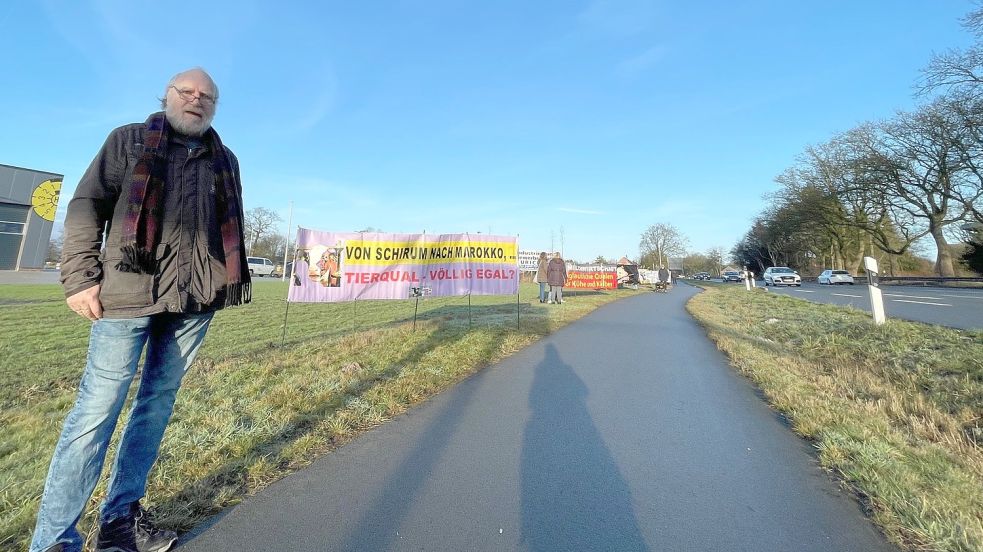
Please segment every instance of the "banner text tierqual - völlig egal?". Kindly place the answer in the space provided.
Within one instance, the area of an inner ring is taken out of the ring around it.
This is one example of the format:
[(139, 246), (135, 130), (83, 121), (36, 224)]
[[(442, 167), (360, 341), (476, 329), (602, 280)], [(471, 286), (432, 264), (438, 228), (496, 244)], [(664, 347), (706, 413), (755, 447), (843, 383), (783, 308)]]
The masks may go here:
[(455, 234), (401, 234), (324, 232), (302, 228), (298, 231), (296, 256), (288, 300), (298, 302), (329, 302), (374, 299), (404, 299), (410, 297), (412, 288), (429, 288), (432, 296), (475, 295), (512, 295), (518, 291), (517, 238), (510, 236)]

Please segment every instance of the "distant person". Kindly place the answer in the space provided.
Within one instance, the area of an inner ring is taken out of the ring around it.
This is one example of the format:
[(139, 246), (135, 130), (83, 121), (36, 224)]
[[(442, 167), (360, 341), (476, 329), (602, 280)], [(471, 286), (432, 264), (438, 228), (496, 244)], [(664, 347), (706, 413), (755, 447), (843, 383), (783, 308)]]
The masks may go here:
[(671, 284), (671, 274), (669, 270), (664, 266), (660, 266), (658, 273), (658, 277), (659, 281), (667, 286)]
[(563, 304), (562, 289), (567, 279), (567, 275), (566, 266), (559, 252), (555, 252), (553, 257), (549, 262), (547, 266), (547, 280), (550, 287), (550, 291), (548, 304)]
[(156, 458), (183, 376), (192, 364), (216, 310), (251, 301), (251, 284), (245, 254), (240, 176), (238, 161), (212, 127), (219, 90), (208, 73), (198, 67), (175, 75), (166, 86), (159, 111), (144, 122), (115, 128), (79, 182), (65, 219), (61, 279), (70, 309), (92, 322), (87, 360), (74, 406), (66, 418), (49, 467), (30, 551), (81, 552), (84, 542), (76, 526), (99, 479), (109, 444), (144, 350), (146, 354), (141, 380), (121, 437), (101, 509), (96, 551), (101, 552), (161, 552), (171, 547), (178, 534), (156, 528), (139, 502), (145, 493), (148, 474)]
[(539, 256), (537, 272), (535, 278), (539, 285), (539, 303), (546, 303), (547, 299), (547, 294), (548, 276), (547, 271), (549, 260), (546, 252), (541, 252)]

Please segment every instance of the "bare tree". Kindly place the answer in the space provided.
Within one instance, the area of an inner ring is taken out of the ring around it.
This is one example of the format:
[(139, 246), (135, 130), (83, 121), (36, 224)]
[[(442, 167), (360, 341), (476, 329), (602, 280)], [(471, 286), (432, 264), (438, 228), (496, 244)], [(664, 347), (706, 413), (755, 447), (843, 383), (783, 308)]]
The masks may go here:
[(57, 237), (49, 240), (48, 248), (46, 258), (46, 262), (60, 262), (64, 240), (64, 229), (62, 229)]
[(249, 241), (249, 251), (252, 252), (256, 247), (258, 242), (264, 237), (275, 233), (276, 227), (282, 220), (280, 216), (275, 212), (269, 209), (262, 207), (257, 207), (246, 211), (244, 223), (246, 236)]
[(857, 144), (870, 142), (868, 126), (861, 126), (824, 144), (808, 147), (792, 168), (788, 169), (775, 179), (782, 188), (771, 198), (774, 202), (787, 207), (796, 215), (798, 226), (814, 235), (813, 252), (824, 266), (857, 270), (865, 254), (872, 254), (875, 248), (894, 254), (903, 254), (918, 236), (909, 236), (901, 240), (886, 207), (883, 186), (870, 173), (863, 148)]
[(593, 264), (610, 266), (611, 265), (617, 265), (617, 262), (608, 260), (603, 255), (599, 255), (593, 260)]
[(668, 256), (682, 256), (686, 254), (688, 239), (680, 233), (676, 227), (670, 224), (659, 223), (651, 226), (642, 234), (640, 244), (641, 259), (639, 263), (668, 267)]
[(768, 248), (763, 244), (765, 240), (765, 236), (767, 229), (764, 223), (759, 219), (754, 222), (751, 229), (745, 235), (732, 249), (730, 253), (733, 261), (739, 265), (751, 268), (757, 267), (756, 272), (761, 273), (769, 266), (773, 266)]
[(283, 235), (271, 233), (264, 236), (254, 243), (253, 247), (250, 250), (250, 255), (269, 258), (275, 262), (282, 261), (282, 253), (286, 244), (286, 241)]
[(953, 146), (959, 158), (959, 171), (952, 176), (959, 182), (949, 190), (952, 200), (959, 202), (965, 207), (968, 217), (974, 221), (983, 224), (983, 99), (964, 97), (948, 97), (941, 106), (955, 118), (956, 131), (954, 135)]
[(917, 93), (927, 95), (940, 90), (944, 92), (979, 97), (983, 92), (983, 20), (983, 5), (978, 3), (977, 8), (962, 19), (963, 26), (977, 38), (976, 43), (965, 49), (953, 49), (933, 56), (928, 66), (922, 70), (922, 77), (916, 84)]
[(941, 99), (913, 113), (902, 112), (892, 121), (881, 124), (865, 145), (869, 154), (866, 158), (870, 172), (877, 177), (882, 187), (884, 201), (896, 225), (915, 229), (912, 233), (932, 236), (937, 249), (935, 272), (942, 276), (950, 277), (955, 275), (952, 256), (945, 233), (949, 226), (966, 218), (968, 211), (965, 205), (952, 199), (962, 193), (958, 190), (962, 181), (956, 176), (965, 169), (955, 146), (960, 124), (945, 107)]
[(715, 268), (715, 263), (708, 255), (701, 253), (690, 253), (684, 257), (681, 261), (682, 268), (685, 274), (692, 274), (702, 272), (712, 273)]
[(718, 276), (723, 269), (726, 263), (724, 261), (724, 250), (720, 247), (716, 247), (709, 249), (706, 253), (709, 265), (709, 269), (706, 271)]

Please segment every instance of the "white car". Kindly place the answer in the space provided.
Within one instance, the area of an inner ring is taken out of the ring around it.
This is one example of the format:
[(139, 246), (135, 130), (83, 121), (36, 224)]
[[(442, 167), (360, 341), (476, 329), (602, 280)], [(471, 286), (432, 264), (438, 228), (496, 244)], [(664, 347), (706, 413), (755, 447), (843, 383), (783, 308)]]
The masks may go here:
[(836, 284), (845, 284), (854, 285), (854, 278), (845, 270), (838, 270), (826, 269), (817, 278), (819, 284), (827, 284), (831, 285)]
[(276, 266), (269, 258), (251, 257), (247, 257), (248, 268), (250, 275), (259, 276), (273, 276)]
[(764, 271), (763, 278), (766, 286), (770, 285), (774, 286), (783, 285), (790, 285), (801, 286), (801, 277), (793, 269), (786, 267), (769, 267)]

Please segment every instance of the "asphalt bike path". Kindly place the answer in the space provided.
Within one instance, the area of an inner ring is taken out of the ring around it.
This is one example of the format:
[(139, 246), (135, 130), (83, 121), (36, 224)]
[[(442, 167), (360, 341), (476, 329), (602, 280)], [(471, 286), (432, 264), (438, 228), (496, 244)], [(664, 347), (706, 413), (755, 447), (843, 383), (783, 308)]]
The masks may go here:
[(735, 372), (683, 306), (698, 290), (682, 284), (667, 294), (651, 293), (611, 303), (476, 375), (278, 482), (181, 539), (179, 551), (542, 551), (895, 551), (864, 516), (858, 503), (820, 468), (808, 443), (796, 437), (746, 380)]

